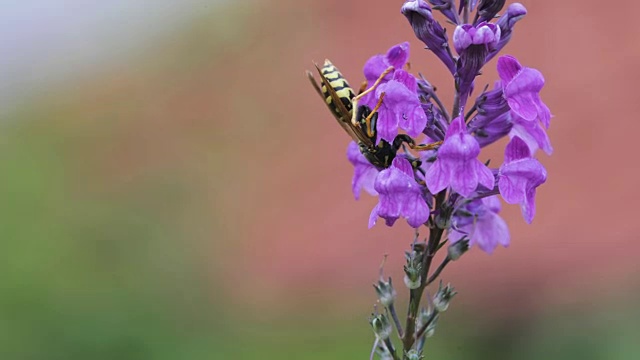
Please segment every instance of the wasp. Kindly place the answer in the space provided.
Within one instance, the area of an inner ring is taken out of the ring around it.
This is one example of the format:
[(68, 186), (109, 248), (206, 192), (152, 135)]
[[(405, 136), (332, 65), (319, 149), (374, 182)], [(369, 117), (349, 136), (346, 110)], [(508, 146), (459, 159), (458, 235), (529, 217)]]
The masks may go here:
[(398, 150), (406, 143), (413, 149), (420, 150), (428, 150), (436, 148), (440, 143), (424, 145), (416, 145), (413, 139), (405, 134), (398, 134), (391, 143), (381, 138), (376, 146), (377, 134), (376, 127), (378, 116), (378, 111), (384, 100), (384, 93), (382, 93), (374, 109), (364, 105), (358, 105), (358, 101), (365, 95), (374, 90), (388, 73), (393, 70), (393, 67), (387, 68), (371, 87), (365, 90), (366, 82), (361, 86), (359, 94), (355, 95), (353, 90), (340, 72), (329, 60), (325, 60), (322, 68), (314, 63), (321, 80), (321, 86), (317, 83), (312, 73), (307, 70), (307, 75), (316, 92), (321, 96), (340, 125), (358, 145), (360, 151), (370, 163), (380, 170), (388, 168), (395, 157)]

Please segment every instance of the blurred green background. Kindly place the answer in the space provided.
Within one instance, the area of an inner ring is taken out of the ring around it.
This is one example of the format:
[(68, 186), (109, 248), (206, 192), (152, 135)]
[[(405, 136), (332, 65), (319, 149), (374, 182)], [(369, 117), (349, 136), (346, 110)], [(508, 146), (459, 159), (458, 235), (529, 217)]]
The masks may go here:
[[(439, 64), (422, 50), (399, 11), (400, 1), (269, 1), (171, 0), (97, 3), (68, 0), (3, 1), (0, 31), (0, 359), (366, 359), (374, 338), (366, 321), (376, 297), (371, 289), (382, 254), (391, 254), (386, 269), (401, 284), (402, 252), (411, 240), (411, 231), (405, 227), (365, 229), (374, 198), (354, 202), (350, 190), (351, 167), (343, 156), (348, 141), (304, 79), (304, 70), (328, 56), (357, 84), (366, 58), (404, 40), (412, 40), (412, 67), (425, 73), (446, 94), (448, 81)], [(523, 1), (531, 13), (519, 25), (507, 51), (544, 73), (548, 83), (542, 95), (556, 117), (550, 133), (556, 152), (552, 157), (540, 156), (551, 177), (538, 192), (538, 216), (532, 226), (524, 225), (517, 208), (509, 207), (504, 214), (511, 227), (513, 245), (491, 256), (473, 251), (443, 274), (460, 292), (427, 345), (430, 359), (640, 359), (640, 278), (637, 210), (639, 169), (632, 159), (638, 95), (630, 79), (638, 79), (639, 31), (630, 24), (616, 24), (620, 7), (599, 7), (600, 1), (543, 2)], [(623, 8), (640, 11), (640, 5), (630, 1)], [(489, 80), (496, 73), (490, 68), (484, 76)]]

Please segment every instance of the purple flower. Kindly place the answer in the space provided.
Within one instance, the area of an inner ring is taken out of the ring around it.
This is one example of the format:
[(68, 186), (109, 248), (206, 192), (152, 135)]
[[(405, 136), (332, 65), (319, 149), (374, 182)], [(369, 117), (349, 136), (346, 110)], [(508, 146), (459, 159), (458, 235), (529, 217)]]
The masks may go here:
[(347, 150), (347, 157), (354, 167), (354, 174), (352, 180), (352, 191), (356, 200), (359, 199), (361, 190), (363, 189), (371, 195), (376, 197), (378, 194), (374, 187), (375, 179), (379, 172), (377, 168), (370, 163), (364, 156), (359, 149), (358, 145), (353, 141), (349, 143)]
[(550, 156), (553, 151), (549, 138), (543, 127), (537, 122), (526, 121), (517, 115), (512, 113), (510, 117), (511, 119), (512, 127), (509, 133), (510, 138), (518, 137), (522, 139), (528, 146), (531, 154), (535, 154), (537, 149), (541, 149)]
[(401, 9), (402, 14), (407, 18), (414, 31), (415, 35), (442, 61), (452, 74), (455, 73), (455, 63), (448, 50), (448, 40), (444, 29), (434, 18), (430, 7), (424, 0), (412, 0), (404, 3)]
[(507, 12), (501, 16), (497, 23), (501, 30), (501, 37), (496, 47), (490, 53), (487, 59), (488, 62), (491, 59), (508, 43), (511, 38), (512, 34), (515, 24), (525, 16), (527, 12), (525, 7), (519, 3), (513, 3), (507, 8)]
[[(400, 44), (392, 46), (387, 52), (386, 54), (379, 54), (372, 56), (365, 64), (363, 70), (367, 83), (369, 89), (389, 67), (394, 67), (393, 71), (389, 72), (382, 80), (381, 84), (384, 84), (392, 79), (396, 70), (400, 70), (408, 61), (410, 53), (410, 47), (408, 41)], [(359, 101), (359, 105), (366, 105), (373, 109), (377, 103), (379, 98), (376, 96), (375, 92), (370, 92), (362, 97)]]
[(375, 181), (374, 188), (379, 194), (379, 202), (372, 211), (369, 220), (369, 228), (374, 226), (378, 217), (384, 218), (388, 226), (392, 226), (399, 217), (404, 217), (410, 226), (417, 228), (426, 222), (430, 216), (430, 211), (426, 201), (424, 188), (417, 183), (414, 177), (413, 169), (409, 161), (402, 157), (396, 157), (393, 161), (390, 167), (380, 172)]
[(375, 97), (380, 98), (384, 92), (384, 98), (378, 113), (377, 129), (378, 133), (378, 142), (382, 139), (392, 142), (398, 133), (398, 127), (404, 129), (410, 136), (414, 137), (423, 132), (427, 123), (427, 117), (421, 105), (417, 92), (417, 86), (416, 79), (410, 74), (403, 70), (397, 70), (394, 75), (393, 79), (384, 84), (380, 85), (376, 90)]
[(531, 157), (531, 153), (526, 143), (518, 137), (514, 137), (507, 146), (505, 152), (505, 160), (498, 172), (498, 185), (500, 193), (507, 203), (512, 204), (520, 204), (525, 221), (531, 223), (535, 215), (535, 200), (536, 188), (546, 181), (547, 175), (545, 168), (535, 159)]
[(490, 189), (494, 187), (494, 177), (490, 169), (477, 159), (480, 152), (480, 146), (474, 137), (467, 132), (463, 117), (458, 117), (450, 124), (443, 143), (438, 151), (438, 158), (428, 170), (425, 177), (427, 186), (431, 193), (435, 194), (450, 186), (456, 192), (466, 197), (476, 190), (479, 184)]
[(504, 95), (512, 111), (525, 120), (532, 121), (539, 119), (546, 128), (549, 127), (551, 115), (549, 109), (541, 100), (539, 94), (544, 85), (544, 78), (539, 71), (531, 68), (524, 67), (512, 56), (507, 55), (499, 57), (497, 67), (498, 73), (502, 81), (504, 90)]
[(489, 197), (473, 201), (456, 210), (452, 218), (452, 227), (448, 234), (452, 245), (465, 237), (469, 239), (469, 246), (477, 245), (482, 250), (490, 254), (499, 245), (506, 247), (510, 244), (510, 235), (506, 222), (497, 214), (500, 210), (501, 206), (499, 199), (495, 196)]
[[(460, 94), (460, 109), (464, 108), (468, 96), (471, 91), (475, 77), (478, 75), (485, 62), (490, 50), (496, 46), (500, 38), (500, 28), (493, 24), (484, 22), (476, 25), (465, 24), (457, 26), (454, 32), (453, 39), (455, 49), (461, 55), (456, 64), (456, 70), (455, 77), (456, 88)], [(459, 116), (457, 112), (454, 116)]]

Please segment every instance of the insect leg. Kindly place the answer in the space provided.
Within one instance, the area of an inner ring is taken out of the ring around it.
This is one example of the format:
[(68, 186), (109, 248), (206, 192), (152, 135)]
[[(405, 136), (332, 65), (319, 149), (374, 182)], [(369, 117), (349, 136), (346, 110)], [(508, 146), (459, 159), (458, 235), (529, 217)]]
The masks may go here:
[[(430, 144), (426, 144), (416, 145), (414, 140), (408, 135), (404, 134), (400, 134), (395, 137), (393, 144), (393, 150), (396, 151), (401, 147), (404, 142), (413, 150), (422, 151), (428, 150), (432, 150), (438, 148), (442, 143), (442, 141), (438, 141)], [(406, 147), (405, 150), (406, 152)]]
[[(353, 107), (356, 108), (358, 100), (360, 99), (371, 92), (374, 91), (384, 78), (387, 75), (392, 71), (394, 70), (394, 66), (389, 66), (380, 76), (374, 83), (370, 88), (362, 92), (353, 98), (352, 103), (353, 103)], [(354, 114), (352, 118), (352, 123), (354, 126), (357, 125), (357, 119)]]
[(420, 144), (422, 145), (409, 144), (410, 148), (414, 150), (422, 151), (429, 150), (437, 149), (442, 143), (442, 141), (438, 141), (430, 144)]
[[(395, 137), (393, 142), (392, 145), (392, 149), (395, 153), (396, 152), (402, 147), (404, 142), (410, 146), (415, 145), (415, 143), (413, 139), (409, 136), (405, 134), (400, 134)], [(407, 152), (407, 148), (404, 148), (405, 152)]]
[(394, 66), (389, 66), (379, 77), (370, 88), (357, 95), (353, 100), (356, 101), (358, 100), (369, 93), (374, 90), (389, 73), (394, 70)]
[(372, 137), (374, 136), (373, 129), (376, 126), (372, 126), (371, 120), (374, 115), (378, 111), (382, 104), (385, 94), (384, 92), (380, 94), (380, 97), (376, 105), (372, 111), (365, 119), (365, 121), (367, 129), (367, 136), (371, 138)]

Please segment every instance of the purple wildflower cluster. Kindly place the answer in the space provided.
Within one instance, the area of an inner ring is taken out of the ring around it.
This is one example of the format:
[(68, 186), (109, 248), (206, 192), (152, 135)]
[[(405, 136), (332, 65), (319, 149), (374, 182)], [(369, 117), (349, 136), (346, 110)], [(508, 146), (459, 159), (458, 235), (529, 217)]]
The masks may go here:
[[(364, 66), (364, 74), (370, 87), (386, 72), (379, 85), (360, 100), (359, 104), (374, 108), (381, 97), (376, 128), (378, 141), (392, 142), (398, 133), (406, 133), (420, 143), (442, 143), (437, 149), (415, 153), (407, 151), (398, 154), (388, 168), (380, 170), (368, 162), (355, 142), (350, 143), (346, 155), (354, 167), (352, 190), (357, 200), (362, 189), (380, 199), (370, 214), (369, 228), (381, 217), (390, 227), (402, 216), (413, 229), (425, 225), (447, 231), (451, 246), (462, 239), (490, 254), (499, 245), (507, 246), (510, 240), (507, 225), (499, 215), (500, 207), (499, 194), (506, 203), (520, 205), (524, 219), (530, 224), (535, 216), (535, 196), (537, 187), (547, 180), (546, 168), (533, 157), (538, 149), (551, 154), (552, 148), (546, 132), (550, 124), (551, 113), (539, 96), (544, 84), (544, 78), (538, 70), (523, 66), (514, 56), (502, 55), (496, 60), (499, 78), (491, 88), (475, 94), (475, 100), (471, 101), (481, 69), (506, 46), (510, 40), (516, 23), (526, 15), (526, 8), (518, 3), (511, 4), (498, 20), (494, 20), (505, 4), (505, 0), (461, 0), (458, 12), (454, 0), (410, 0), (400, 7), (419, 40), (443, 62), (455, 85), (455, 96), (452, 111), (448, 111), (437, 96), (434, 88), (421, 74), (418, 78), (405, 70), (410, 50), (407, 42), (393, 46), (386, 53), (371, 57)], [(481, 149), (505, 137), (509, 137), (502, 164), (496, 169), (479, 157)], [(455, 27), (452, 38), (453, 55), (446, 30), (432, 15), (438, 9)], [(469, 20), (472, 10), (476, 10), (473, 21)]]
[[(526, 222), (531, 223), (535, 215), (535, 197), (537, 188), (547, 180), (546, 169), (534, 156), (538, 150), (551, 154), (553, 150), (546, 132), (550, 125), (551, 113), (539, 96), (545, 80), (539, 71), (524, 66), (513, 56), (499, 54), (511, 39), (516, 23), (526, 15), (526, 7), (516, 2), (502, 12), (506, 0), (406, 0), (400, 9), (417, 36), (444, 65), (443, 71), (450, 72), (455, 91), (453, 105), (447, 109), (439, 98), (435, 88), (422, 74), (415, 76), (408, 71), (409, 42), (394, 45), (386, 53), (372, 56), (363, 67), (367, 86), (357, 97), (330, 61), (321, 69), (316, 65), (322, 80), (322, 87), (307, 73), (317, 92), (321, 95), (340, 124), (354, 140), (348, 147), (347, 156), (354, 167), (352, 190), (357, 200), (363, 190), (379, 198), (369, 217), (369, 228), (381, 218), (391, 227), (402, 217), (416, 232), (410, 251), (405, 252), (404, 283), (409, 290), (409, 300), (404, 327), (400, 321), (395, 302), (397, 294), (391, 279), (384, 280), (382, 267), (379, 281), (374, 285), (383, 313), (374, 308), (370, 323), (376, 336), (370, 358), (413, 360), (422, 359), (426, 339), (433, 335), (439, 318), (447, 309), (456, 292), (450, 284), (440, 284), (434, 293), (425, 290), (437, 280), (447, 264), (460, 258), (473, 245), (491, 254), (498, 245), (508, 246), (510, 241), (508, 226), (500, 216), (501, 197), (507, 204), (519, 204)], [(496, 142), (504, 137), (509, 139), (504, 150), (504, 161), (496, 168), (480, 156), (482, 148)], [(478, 92), (477, 77), (490, 60), (497, 56), (498, 81)], [(436, 10), (455, 26), (450, 44), (446, 30), (434, 17)], [(446, 243), (446, 252), (437, 268), (432, 266)], [(397, 342), (391, 340), (394, 328), (402, 345), (401, 352), (396, 351)], [(422, 241), (418, 229), (425, 225), (429, 234)], [(420, 305), (424, 294), (429, 297), (425, 306)]]

